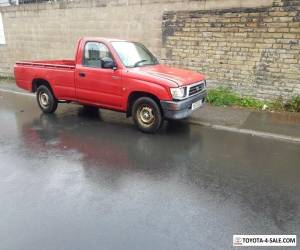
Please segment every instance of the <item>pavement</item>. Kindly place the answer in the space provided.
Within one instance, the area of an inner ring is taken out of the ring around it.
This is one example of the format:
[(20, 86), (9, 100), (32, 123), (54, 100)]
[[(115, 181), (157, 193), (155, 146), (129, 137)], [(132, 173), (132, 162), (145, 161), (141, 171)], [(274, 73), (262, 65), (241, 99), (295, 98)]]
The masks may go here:
[[(185, 121), (194, 124), (211, 127), (215, 129), (223, 130), (240, 133), (280, 140), (285, 140), (293, 142), (300, 143), (300, 113), (282, 112), (259, 111), (245, 108), (233, 107), (218, 107), (205, 104), (204, 107), (195, 111), (190, 118)], [(28, 93), (18, 88), (14, 83), (10, 82), (11, 83), (0, 83), (0, 89), (24, 93)]]
[[(173, 249), (232, 249), (232, 234), (300, 234), (300, 167), (300, 148), (298, 143), (231, 131), (196, 125), (186, 122), (168, 122), (157, 135), (143, 134), (135, 129), (130, 119), (125, 119), (123, 114), (109, 111), (92, 111), (73, 104), (60, 106), (54, 115), (41, 114), (34, 97), (0, 89), (0, 233), (1, 250), (22, 249), (26, 250), (79, 249)], [(244, 116), (240, 118), (232, 114), (231, 123), (225, 123), (225, 119), (211, 117), (204, 121), (222, 126), (250, 127), (255, 128), (249, 119), (256, 121), (250, 113), (239, 110)], [(218, 108), (219, 115), (224, 115), (227, 109)], [(199, 112), (208, 112), (209, 106)]]

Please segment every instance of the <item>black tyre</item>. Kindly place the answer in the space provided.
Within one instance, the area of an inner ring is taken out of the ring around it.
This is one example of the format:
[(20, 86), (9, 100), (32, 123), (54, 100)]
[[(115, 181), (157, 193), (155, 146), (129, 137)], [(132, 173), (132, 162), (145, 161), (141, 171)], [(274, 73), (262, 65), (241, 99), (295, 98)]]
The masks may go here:
[(37, 90), (37, 101), (40, 108), (44, 113), (54, 113), (56, 110), (58, 105), (58, 101), (57, 100), (50, 89), (46, 86), (45, 85), (41, 85)]
[(161, 126), (163, 122), (162, 114), (159, 106), (152, 98), (146, 97), (142, 97), (138, 99), (137, 99), (134, 104), (132, 110), (133, 118), (135, 123), (139, 130), (146, 133), (154, 133), (158, 131)]

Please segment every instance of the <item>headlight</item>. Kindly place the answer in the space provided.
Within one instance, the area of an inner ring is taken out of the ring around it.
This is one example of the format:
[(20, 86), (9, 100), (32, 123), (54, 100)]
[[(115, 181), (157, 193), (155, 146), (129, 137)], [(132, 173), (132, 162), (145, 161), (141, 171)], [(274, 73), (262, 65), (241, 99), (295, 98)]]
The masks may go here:
[(170, 88), (171, 96), (172, 94), (173, 99), (183, 99), (186, 95), (186, 88), (184, 87), (180, 87), (178, 88)]

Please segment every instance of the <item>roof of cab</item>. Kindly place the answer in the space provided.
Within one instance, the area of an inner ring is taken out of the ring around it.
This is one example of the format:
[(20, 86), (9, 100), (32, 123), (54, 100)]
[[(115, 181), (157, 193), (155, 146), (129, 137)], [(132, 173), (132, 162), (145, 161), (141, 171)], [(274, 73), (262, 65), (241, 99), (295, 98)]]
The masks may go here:
[(87, 41), (89, 40), (92, 41), (100, 41), (111, 42), (122, 41), (126, 41), (128, 40), (120, 39), (113, 38), (97, 37), (84, 37), (80, 39)]

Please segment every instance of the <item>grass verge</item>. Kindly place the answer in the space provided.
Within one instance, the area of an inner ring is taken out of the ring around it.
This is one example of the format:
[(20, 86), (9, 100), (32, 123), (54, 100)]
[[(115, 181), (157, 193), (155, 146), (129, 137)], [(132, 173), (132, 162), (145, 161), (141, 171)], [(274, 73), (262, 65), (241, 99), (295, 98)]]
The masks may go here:
[(0, 83), (6, 81), (10, 81), (10, 82), (15, 80), (14, 77), (10, 76), (4, 76), (0, 75)]
[(211, 104), (217, 106), (236, 106), (249, 108), (253, 108), (259, 110), (270, 110), (283, 111), (296, 112), (300, 112), (300, 96), (297, 96), (285, 101), (283, 99), (279, 99), (274, 101), (264, 101), (253, 98), (252, 97), (242, 96), (228, 88), (224, 87), (220, 87), (208, 90), (208, 94), (207, 101)]

